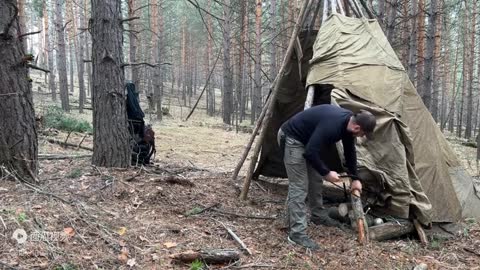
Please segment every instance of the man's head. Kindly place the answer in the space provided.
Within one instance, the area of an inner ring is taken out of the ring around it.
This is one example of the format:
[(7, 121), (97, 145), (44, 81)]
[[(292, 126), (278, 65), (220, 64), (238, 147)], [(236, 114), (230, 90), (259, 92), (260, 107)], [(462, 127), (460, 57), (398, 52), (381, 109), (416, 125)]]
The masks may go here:
[(360, 111), (352, 116), (347, 126), (347, 130), (352, 133), (356, 137), (361, 137), (365, 136), (369, 139), (372, 139), (372, 134), (375, 128), (376, 124), (376, 119), (374, 115), (368, 111), (364, 110), (360, 110)]

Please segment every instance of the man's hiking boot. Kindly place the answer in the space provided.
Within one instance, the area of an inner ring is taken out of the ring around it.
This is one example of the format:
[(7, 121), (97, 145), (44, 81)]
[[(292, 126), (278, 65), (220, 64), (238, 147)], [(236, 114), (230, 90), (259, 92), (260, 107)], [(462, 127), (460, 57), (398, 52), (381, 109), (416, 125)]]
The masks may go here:
[(319, 245), (312, 240), (306, 235), (298, 236), (293, 236), (291, 235), (287, 237), (288, 242), (292, 244), (299, 245), (313, 251), (317, 250), (321, 247)]

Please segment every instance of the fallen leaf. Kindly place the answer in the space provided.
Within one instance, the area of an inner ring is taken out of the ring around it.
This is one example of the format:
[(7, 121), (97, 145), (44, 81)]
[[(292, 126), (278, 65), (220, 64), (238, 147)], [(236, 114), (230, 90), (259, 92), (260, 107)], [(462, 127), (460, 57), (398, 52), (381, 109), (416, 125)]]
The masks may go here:
[(72, 237), (75, 235), (75, 231), (74, 229), (70, 227), (66, 227), (65, 229), (64, 227), (64, 232), (67, 236)]
[(121, 236), (122, 236), (126, 233), (127, 229), (126, 227), (120, 227), (120, 229), (116, 232)]
[(121, 252), (118, 257), (119, 260), (123, 263), (127, 263), (128, 259), (128, 249), (124, 247), (125, 248), (122, 248)]
[(148, 239), (142, 236), (139, 236), (140, 240), (147, 242), (148, 242)]
[(127, 265), (131, 267), (133, 267), (136, 263), (136, 262), (135, 258), (131, 258), (133, 259), (129, 259), (127, 262)]
[(177, 246), (177, 243), (171, 242), (166, 242), (162, 244), (167, 248), (172, 248)]
[(83, 259), (88, 260), (90, 260), (94, 257), (90, 256), (83, 256)]

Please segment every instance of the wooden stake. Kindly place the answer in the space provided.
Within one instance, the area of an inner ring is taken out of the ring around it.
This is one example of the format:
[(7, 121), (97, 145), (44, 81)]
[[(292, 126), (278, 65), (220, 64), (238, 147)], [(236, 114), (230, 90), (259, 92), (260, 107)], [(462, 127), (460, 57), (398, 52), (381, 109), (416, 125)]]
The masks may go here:
[[(273, 107), (275, 103), (279, 88), (280, 84), (280, 80), (284, 75), (287, 66), (290, 60), (293, 50), (295, 41), (303, 24), (305, 20), (307, 7), (312, 0), (305, 0), (296, 23), (295, 28), (290, 39), (290, 41), (280, 69), (273, 83), (273, 88), (269, 102), (264, 106), (267, 106), (264, 123), (262, 123), (262, 127), (266, 127), (268, 124), (272, 115)], [(246, 200), (252, 177), (254, 168), (255, 168), (262, 143), (268, 129), (263, 128), (260, 134), (251, 159), (249, 168), (247, 172), (246, 178), (241, 193), (240, 197), (242, 200)]]
[(418, 234), (420, 241), (424, 246), (428, 245), (429, 242), (421, 224), (419, 223), (417, 219), (414, 219), (413, 222), (415, 228)]

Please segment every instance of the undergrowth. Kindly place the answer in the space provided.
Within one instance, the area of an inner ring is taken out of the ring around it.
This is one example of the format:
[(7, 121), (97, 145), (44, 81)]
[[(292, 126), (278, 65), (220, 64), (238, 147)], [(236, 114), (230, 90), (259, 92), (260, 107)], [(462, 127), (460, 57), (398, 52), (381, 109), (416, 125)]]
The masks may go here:
[(66, 113), (60, 108), (56, 106), (48, 106), (44, 118), (44, 123), (46, 128), (53, 128), (69, 132), (92, 133), (93, 131), (91, 124), (87, 121), (79, 120), (71, 116)]

